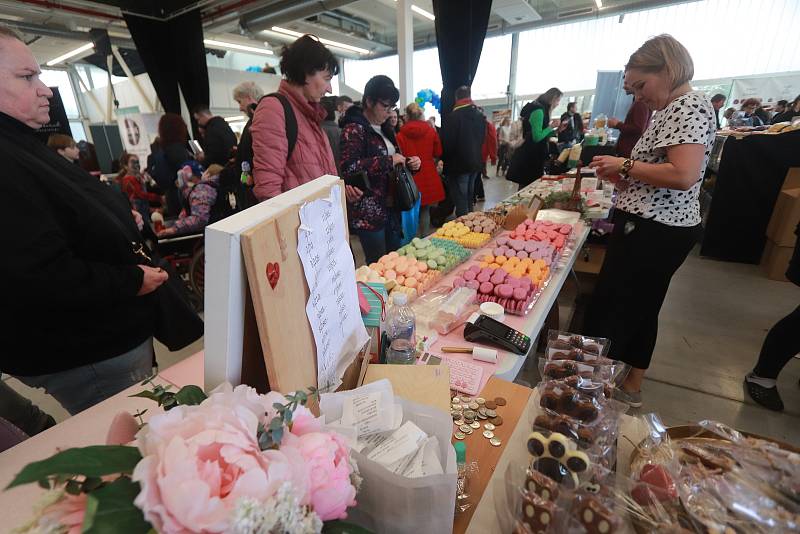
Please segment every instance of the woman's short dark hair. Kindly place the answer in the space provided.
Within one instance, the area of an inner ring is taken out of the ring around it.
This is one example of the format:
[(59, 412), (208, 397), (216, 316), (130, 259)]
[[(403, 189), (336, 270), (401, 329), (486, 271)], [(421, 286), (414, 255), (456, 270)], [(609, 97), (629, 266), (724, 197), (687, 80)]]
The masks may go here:
[(322, 71), (328, 70), (333, 77), (339, 73), (339, 64), (335, 57), (316, 37), (306, 34), (299, 38), (291, 44), (282, 48), (280, 67), (283, 74), (288, 81), (297, 85), (305, 85), (307, 76)]
[(159, 121), (158, 128), (159, 140), (162, 147), (166, 147), (172, 144), (179, 143), (183, 144), (187, 142), (189, 137), (187, 127), (181, 115), (173, 113), (166, 113)]

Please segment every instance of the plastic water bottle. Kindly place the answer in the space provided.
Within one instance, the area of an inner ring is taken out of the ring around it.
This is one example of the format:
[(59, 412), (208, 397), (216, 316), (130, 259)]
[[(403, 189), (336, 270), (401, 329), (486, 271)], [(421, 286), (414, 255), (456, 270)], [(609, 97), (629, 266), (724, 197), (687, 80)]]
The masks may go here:
[(392, 300), (393, 304), (389, 311), (387, 319), (387, 330), (390, 342), (387, 354), (387, 364), (414, 364), (416, 349), (415, 324), (415, 316), (411, 308), (407, 305), (408, 299), (406, 294), (397, 292), (393, 295)]

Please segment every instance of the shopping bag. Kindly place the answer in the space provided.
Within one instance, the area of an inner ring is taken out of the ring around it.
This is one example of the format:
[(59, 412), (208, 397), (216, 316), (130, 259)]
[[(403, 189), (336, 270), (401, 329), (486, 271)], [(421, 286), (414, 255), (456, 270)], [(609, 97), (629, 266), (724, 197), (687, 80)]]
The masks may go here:
[[(348, 521), (382, 534), (433, 533), (452, 533), (455, 505), (457, 472), (455, 451), (451, 443), (452, 420), (450, 414), (436, 408), (395, 397), (403, 405), (403, 422), (411, 421), (430, 436), (436, 436), (439, 443), (443, 474), (417, 478), (407, 478), (393, 473), (354, 450), (350, 451), (358, 466), (363, 482), (356, 498), (357, 506), (348, 510)], [(326, 411), (323, 402), (322, 409), (327, 421), (335, 421), (341, 419), (341, 405), (335, 410)]]
[(421, 201), (421, 197), (419, 197), (413, 207), (410, 210), (401, 212), (402, 218), (401, 222), (403, 235), (401, 241), (401, 245), (407, 245), (417, 234), (419, 223)]

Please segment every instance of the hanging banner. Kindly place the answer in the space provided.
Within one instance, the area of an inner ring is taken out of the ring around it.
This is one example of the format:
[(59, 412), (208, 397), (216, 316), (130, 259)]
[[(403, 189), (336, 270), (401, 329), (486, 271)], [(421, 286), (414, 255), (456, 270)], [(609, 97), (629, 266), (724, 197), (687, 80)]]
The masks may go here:
[(50, 113), (50, 118), (49, 122), (37, 130), (36, 134), (45, 144), (51, 134), (62, 134), (72, 136), (71, 130), (61, 96), (58, 87), (49, 87), (54, 95), (49, 99)]
[(143, 116), (139, 111), (138, 107), (132, 107), (130, 108), (121, 108), (116, 111), (118, 126), (122, 142), (124, 149), (127, 153), (136, 155), (144, 166), (150, 153), (150, 140)]

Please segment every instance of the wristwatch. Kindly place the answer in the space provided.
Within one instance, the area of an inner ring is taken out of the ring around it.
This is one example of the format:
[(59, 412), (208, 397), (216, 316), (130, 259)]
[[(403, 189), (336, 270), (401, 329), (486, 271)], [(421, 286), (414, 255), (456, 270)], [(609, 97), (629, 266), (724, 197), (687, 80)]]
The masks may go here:
[(624, 160), (619, 169), (619, 174), (626, 178), (628, 177), (629, 173), (633, 167), (635, 161), (629, 158)]

